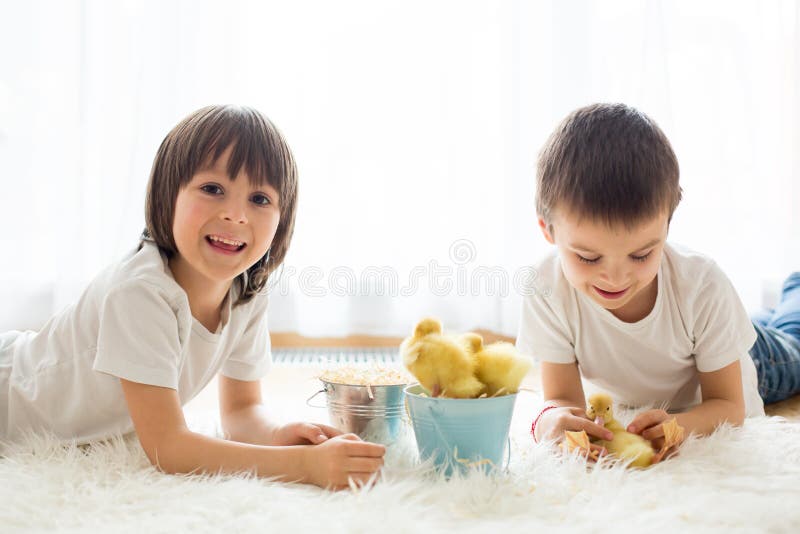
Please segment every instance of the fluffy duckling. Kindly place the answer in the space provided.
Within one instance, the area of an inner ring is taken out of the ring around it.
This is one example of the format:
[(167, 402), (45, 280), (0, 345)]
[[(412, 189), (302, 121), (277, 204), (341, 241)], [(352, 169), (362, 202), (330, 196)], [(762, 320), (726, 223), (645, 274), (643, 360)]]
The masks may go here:
[(400, 347), (400, 352), (405, 366), (434, 397), (443, 396), (458, 398), (474, 398), (482, 393), (484, 386), (475, 376), (476, 363), (473, 355), (466, 351), (462, 343), (451, 337), (442, 334), (442, 324), (436, 319), (429, 318), (421, 320), (416, 326), (413, 335), (403, 341)]
[(615, 436), (609, 441), (601, 440), (596, 443), (606, 448), (608, 452), (624, 460), (632, 460), (630, 467), (647, 467), (651, 465), (655, 453), (649, 441), (638, 435), (627, 432), (621, 424), (614, 419), (611, 396), (604, 393), (598, 393), (589, 397), (588, 406), (586, 413), (588, 417), (612, 432)]
[(486, 386), (486, 395), (491, 396), (516, 393), (521, 383), (531, 366), (530, 360), (522, 356), (517, 350), (513, 344), (505, 342), (496, 342), (484, 346), (483, 339), (479, 334), (469, 333), (463, 335), (461, 339), (466, 345), (468, 350), (474, 354), (476, 364), (475, 377)]

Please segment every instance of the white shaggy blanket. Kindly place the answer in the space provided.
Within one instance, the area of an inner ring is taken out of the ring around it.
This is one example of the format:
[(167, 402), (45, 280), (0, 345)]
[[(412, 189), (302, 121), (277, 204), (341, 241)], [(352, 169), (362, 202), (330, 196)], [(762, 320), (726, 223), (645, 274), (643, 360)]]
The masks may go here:
[[(711, 437), (686, 441), (680, 455), (648, 470), (634, 471), (620, 467), (588, 468), (581, 459), (558, 456), (546, 445), (534, 445), (527, 433), (529, 406), (512, 424), (512, 455), (509, 472), (492, 478), (479, 473), (446, 481), (417, 465), (413, 441), (390, 451), (382, 478), (373, 488), (333, 493), (307, 486), (284, 484), (244, 477), (163, 475), (151, 467), (134, 437), (114, 440), (87, 448), (61, 447), (46, 439), (32, 439), (0, 460), (0, 531), (187, 532), (437, 532), (445, 529), (465, 533), (514, 532), (662, 532), (678, 530), (696, 532), (800, 532), (800, 423), (767, 417), (748, 420), (742, 428), (723, 427)], [(207, 414), (191, 423), (194, 429), (214, 434), (213, 415)]]

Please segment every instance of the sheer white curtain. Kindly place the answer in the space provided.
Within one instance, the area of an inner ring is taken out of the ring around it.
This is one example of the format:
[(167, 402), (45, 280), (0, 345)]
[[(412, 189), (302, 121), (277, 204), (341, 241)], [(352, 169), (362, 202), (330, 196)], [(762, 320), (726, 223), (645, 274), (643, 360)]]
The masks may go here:
[(523, 2), (466, 1), (340, 2), (73, 2), (3, 2), (0, 24), (0, 174), (3, 187), (0, 329), (34, 327), (74, 298), (97, 271), (135, 245), (143, 220), (143, 195), (151, 160), (162, 137), (184, 114), (209, 103), (242, 103), (259, 108), (283, 130), (300, 164), (301, 190), (296, 235), (282, 275), (272, 289), (270, 318), (273, 330), (315, 335), (404, 334), (420, 315), (435, 314), (451, 328), (488, 328), (513, 335), (517, 329), (520, 286), (532, 273), (524, 268), (549, 251), (535, 224), (533, 172), (537, 151), (554, 125), (570, 110), (594, 101), (622, 101), (638, 107), (660, 122), (680, 159), (685, 197), (671, 228), (672, 239), (712, 255), (731, 277), (749, 308), (760, 305), (763, 284), (800, 267), (800, 189), (798, 135), (800, 128), (800, 12), (794, 2)]

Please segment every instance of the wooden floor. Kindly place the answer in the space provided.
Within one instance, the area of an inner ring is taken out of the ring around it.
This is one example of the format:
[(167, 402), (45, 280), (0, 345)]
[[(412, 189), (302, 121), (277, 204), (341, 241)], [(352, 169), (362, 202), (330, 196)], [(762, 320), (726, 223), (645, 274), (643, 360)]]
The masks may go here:
[(767, 415), (782, 416), (794, 420), (800, 421), (800, 395), (796, 395), (796, 396), (781, 402), (768, 405), (765, 408)]
[[(402, 341), (401, 337), (387, 337), (356, 335), (344, 337), (310, 338), (294, 333), (270, 333), (273, 348), (329, 347), (357, 347), (361, 348), (378, 347), (399, 347)], [(514, 338), (501, 335), (484, 329), (475, 329), (471, 331), (481, 335), (486, 343), (498, 341), (515, 342)]]

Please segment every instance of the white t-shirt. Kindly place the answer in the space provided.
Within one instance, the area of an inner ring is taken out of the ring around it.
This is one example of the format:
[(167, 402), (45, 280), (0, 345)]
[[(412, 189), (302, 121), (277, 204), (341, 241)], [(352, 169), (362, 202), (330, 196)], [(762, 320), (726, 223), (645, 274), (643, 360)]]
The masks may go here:
[(733, 286), (713, 260), (682, 247), (666, 244), (657, 276), (658, 292), (654, 308), (646, 317), (635, 323), (624, 323), (588, 296), (578, 291), (566, 280), (557, 254), (550, 255), (538, 266), (533, 283), (524, 299), (521, 323), (517, 344), (519, 349), (540, 361), (565, 364), (577, 361), (583, 379), (589, 382), (590, 388), (607, 391), (620, 403), (631, 406), (658, 405), (672, 411), (685, 410), (701, 402), (698, 373), (715, 371), (740, 360), (747, 416), (764, 415), (763, 403), (758, 391), (755, 366), (748, 353), (756, 338), (755, 330)]
[(132, 431), (133, 427), (118, 377), (140, 383), (175, 389), (183, 405), (196, 396), (218, 372), (235, 379), (248, 381), (262, 378), (271, 365), (270, 341), (266, 318), (267, 297), (261, 293), (245, 304), (232, 307), (236, 292), (232, 289), (226, 298), (218, 331), (213, 333), (192, 317), (186, 293), (173, 278), (166, 259), (153, 242), (144, 242), (143, 247), (100, 273), (91, 283), (78, 302), (52, 318), (39, 332), (10, 332), (0, 335), (0, 441), (16, 441), (28, 432), (50, 432), (63, 439), (74, 439), (81, 443)]

